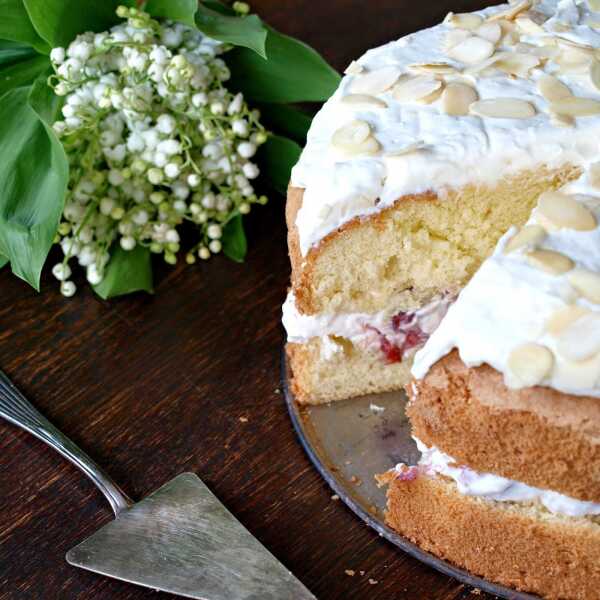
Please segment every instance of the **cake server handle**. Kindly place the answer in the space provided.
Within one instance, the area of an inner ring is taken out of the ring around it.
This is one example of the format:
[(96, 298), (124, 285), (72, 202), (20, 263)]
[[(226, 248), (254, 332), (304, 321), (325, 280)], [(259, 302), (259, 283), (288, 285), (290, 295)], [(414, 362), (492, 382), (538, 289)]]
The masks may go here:
[(4, 373), (0, 370), (0, 416), (27, 431), (46, 443), (66, 458), (87, 476), (105, 496), (116, 516), (123, 510), (132, 506), (133, 502), (117, 485), (100, 466), (95, 463), (92, 459), (53, 425), (38, 411), (31, 404), (13, 384)]

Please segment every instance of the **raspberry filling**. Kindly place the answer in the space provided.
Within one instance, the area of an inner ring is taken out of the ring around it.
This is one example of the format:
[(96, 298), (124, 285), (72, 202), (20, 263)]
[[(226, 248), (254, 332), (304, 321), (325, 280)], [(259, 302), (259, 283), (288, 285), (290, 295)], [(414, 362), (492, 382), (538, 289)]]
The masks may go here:
[(373, 326), (367, 326), (367, 328), (376, 333), (379, 339), (379, 347), (385, 358), (387, 364), (389, 364), (401, 362), (408, 353), (416, 348), (421, 346), (427, 341), (429, 334), (424, 332), (419, 325), (416, 313), (399, 312), (391, 318), (391, 323), (392, 335), (385, 334)]

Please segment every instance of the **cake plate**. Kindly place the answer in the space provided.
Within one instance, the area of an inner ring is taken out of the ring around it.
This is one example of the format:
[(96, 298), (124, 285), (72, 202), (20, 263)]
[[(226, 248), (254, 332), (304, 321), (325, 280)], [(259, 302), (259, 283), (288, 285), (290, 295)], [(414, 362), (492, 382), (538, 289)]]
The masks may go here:
[(502, 598), (512, 600), (540, 600), (538, 596), (523, 593), (479, 578), (423, 550), (384, 524), (384, 514), (386, 503), (385, 489), (378, 488), (374, 479), (374, 473), (383, 473), (400, 462), (412, 465), (417, 463), (420, 455), (410, 434), (410, 426), (405, 414), (406, 395), (402, 392), (369, 395), (335, 403), (313, 406), (301, 406), (296, 403), (289, 387), (289, 373), (284, 351), (282, 358), (282, 385), (288, 410), (295, 429), (306, 452), (319, 472), (340, 499), (361, 519), (383, 537), (407, 553), (433, 568), (466, 584)]

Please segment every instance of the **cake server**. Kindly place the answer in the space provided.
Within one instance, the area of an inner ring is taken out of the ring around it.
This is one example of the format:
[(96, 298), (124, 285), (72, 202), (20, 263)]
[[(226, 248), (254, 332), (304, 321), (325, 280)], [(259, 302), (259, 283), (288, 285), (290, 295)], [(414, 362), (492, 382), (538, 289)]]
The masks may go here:
[(103, 470), (34, 408), (0, 370), (0, 416), (31, 433), (56, 450), (87, 475), (109, 501), (116, 518), (66, 554), (70, 564), (121, 580), (199, 600), (316, 600), (314, 596), (255, 538), (241, 525), (194, 473), (182, 473), (136, 504), (117, 486)]

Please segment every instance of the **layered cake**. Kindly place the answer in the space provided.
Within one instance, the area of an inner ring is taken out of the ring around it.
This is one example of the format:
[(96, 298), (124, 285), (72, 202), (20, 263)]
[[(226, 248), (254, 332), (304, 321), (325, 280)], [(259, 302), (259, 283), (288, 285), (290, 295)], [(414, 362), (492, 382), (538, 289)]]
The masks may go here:
[(551, 599), (600, 599), (600, 191), (591, 186), (589, 172), (580, 179), (559, 192), (544, 192), (525, 227), (510, 229), (464, 289), (423, 348), (416, 354), (407, 411), (422, 458), (416, 466), (399, 465), (381, 478), (389, 484), (387, 523), (423, 548), (489, 579)]
[(600, 47), (600, 7), (580, 0), (524, 0), (468, 14), (450, 14), (443, 23), (370, 51), (349, 66), (340, 86), (313, 121), (301, 159), (293, 171), (286, 209), (293, 282), (283, 310), (293, 391), (299, 402), (320, 403), (366, 393), (397, 389), (408, 382), (412, 358), (437, 327), (449, 306), (511, 226), (523, 227), (542, 193), (556, 190), (579, 178), (597, 156), (600, 130), (600, 71), (596, 48)]

